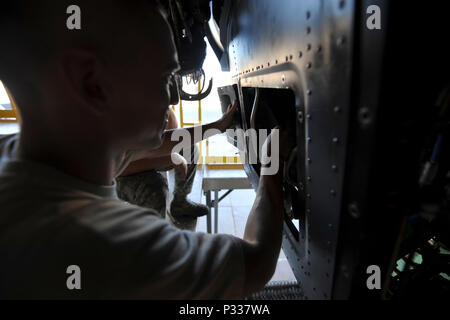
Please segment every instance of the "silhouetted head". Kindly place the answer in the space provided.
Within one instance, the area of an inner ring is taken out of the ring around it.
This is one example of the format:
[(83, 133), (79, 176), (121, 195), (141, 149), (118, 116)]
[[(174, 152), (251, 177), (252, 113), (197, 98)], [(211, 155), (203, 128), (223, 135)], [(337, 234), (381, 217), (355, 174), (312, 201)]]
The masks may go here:
[[(49, 139), (66, 139), (76, 147), (77, 143), (94, 140), (118, 150), (127, 149), (157, 148), (161, 143), (161, 137), (165, 127), (170, 98), (168, 87), (170, 76), (178, 67), (177, 55), (171, 30), (163, 11), (153, 0), (83, 0), (77, 1), (55, 0), (14, 0), (0, 8), (0, 37), (2, 44), (0, 55), (0, 78), (11, 91), (20, 109), (22, 118), (22, 130), (34, 131), (37, 137), (45, 136)], [(68, 30), (67, 21), (71, 15), (66, 9), (74, 3), (81, 9), (81, 30)]]

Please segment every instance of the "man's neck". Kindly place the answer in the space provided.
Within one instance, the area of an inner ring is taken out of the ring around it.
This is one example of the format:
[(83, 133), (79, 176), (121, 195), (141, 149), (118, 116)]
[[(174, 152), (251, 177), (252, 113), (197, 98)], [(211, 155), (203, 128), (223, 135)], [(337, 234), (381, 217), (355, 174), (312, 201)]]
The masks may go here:
[(123, 158), (123, 153), (117, 152), (112, 152), (105, 147), (106, 144), (100, 143), (95, 137), (85, 138), (81, 137), (76, 139), (76, 142), (72, 139), (64, 141), (61, 136), (36, 134), (23, 128), (20, 134), (19, 145), (17, 151), (20, 158), (44, 164), (52, 167), (71, 176), (94, 184), (106, 186), (112, 185), (118, 168)]

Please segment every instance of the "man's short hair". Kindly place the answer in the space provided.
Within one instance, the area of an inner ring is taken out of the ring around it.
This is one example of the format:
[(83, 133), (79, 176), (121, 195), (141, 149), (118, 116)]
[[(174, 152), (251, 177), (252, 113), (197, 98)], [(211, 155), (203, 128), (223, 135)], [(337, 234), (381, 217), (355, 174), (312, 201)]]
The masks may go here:
[(79, 0), (75, 1), (81, 9), (82, 29), (74, 31), (67, 28), (66, 23), (70, 15), (67, 12), (67, 8), (75, 3), (71, 0), (8, 0), (0, 3), (0, 41), (5, 44), (0, 53), (0, 80), (4, 80), (7, 84), (14, 85), (24, 81), (49, 60), (54, 53), (66, 46), (77, 45), (96, 50), (101, 55), (107, 56), (116, 52), (127, 45), (116, 45), (115, 41), (123, 34), (131, 37), (134, 32), (129, 32), (130, 28), (137, 27), (149, 16), (144, 13), (143, 6), (150, 8), (160, 8), (155, 0)]

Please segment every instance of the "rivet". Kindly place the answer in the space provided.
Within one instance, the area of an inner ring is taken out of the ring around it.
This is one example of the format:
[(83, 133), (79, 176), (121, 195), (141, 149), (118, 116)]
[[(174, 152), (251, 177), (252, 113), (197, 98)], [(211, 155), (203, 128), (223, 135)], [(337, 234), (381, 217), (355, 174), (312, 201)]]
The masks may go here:
[(344, 44), (345, 42), (345, 38), (344, 36), (340, 36), (339, 38), (338, 36), (337, 43), (339, 46), (340, 46)]
[(339, 143), (339, 138), (335, 137), (334, 137), (332, 141), (334, 141), (332, 142), (336, 144)]
[(364, 127), (368, 127), (372, 122), (372, 120), (369, 108), (365, 107), (364, 107), (359, 110), (359, 120), (360, 124)]
[(304, 115), (302, 111), (299, 111), (298, 114), (298, 119), (300, 123), (303, 123), (304, 121)]
[(311, 163), (312, 162), (311, 158), (308, 157), (307, 160), (308, 163)]
[(311, 120), (312, 117), (311, 114), (307, 114), (307, 119), (310, 120)]
[(345, 0), (340, 0), (339, 4), (339, 8), (342, 9), (345, 7)]
[(311, 12), (309, 11), (307, 11), (306, 16), (307, 19), (310, 19), (311, 17)]
[(330, 189), (330, 193), (332, 196), (336, 196), (336, 192), (333, 188), (331, 191)]
[(307, 63), (306, 67), (308, 68), (306, 69), (311, 69), (312, 65), (311, 63)]
[(306, 46), (307, 51), (310, 51), (311, 49), (311, 44), (307, 44), (307, 48)]
[(308, 26), (307, 29), (307, 34), (310, 34), (311, 32), (311, 27)]
[(290, 60), (293, 60), (293, 55), (290, 55)]
[(311, 137), (307, 137), (307, 140), (310, 144), (312, 142), (312, 138)]
[(338, 167), (336, 165), (332, 165), (332, 169), (334, 172), (338, 171)]
[(321, 52), (322, 48), (320, 45), (316, 48), (316, 52), (319, 53)]
[(348, 268), (346, 266), (342, 266), (341, 269), (345, 278), (348, 278), (350, 274)]
[(300, 59), (303, 55), (302, 51), (299, 51), (299, 55), (298, 55)]
[(312, 180), (312, 179), (309, 175), (307, 178), (307, 181), (311, 182)]
[(337, 106), (334, 108), (334, 112), (336, 113), (340, 113), (341, 111), (341, 107)]
[(312, 95), (312, 91), (311, 90), (307, 90), (307, 95), (310, 96)]
[(360, 218), (361, 214), (357, 203), (354, 202), (349, 205), (349, 212), (350, 216), (356, 219)]

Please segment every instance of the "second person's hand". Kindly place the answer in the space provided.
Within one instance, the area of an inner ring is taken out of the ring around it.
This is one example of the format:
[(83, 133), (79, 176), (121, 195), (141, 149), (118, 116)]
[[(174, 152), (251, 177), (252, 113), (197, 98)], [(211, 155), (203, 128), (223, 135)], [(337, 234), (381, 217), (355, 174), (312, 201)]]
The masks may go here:
[(228, 129), (230, 128), (233, 122), (233, 118), (236, 111), (240, 103), (236, 100), (233, 104), (228, 107), (228, 110), (226, 114), (224, 114), (222, 118), (218, 121), (217, 122), (217, 128), (223, 133)]

